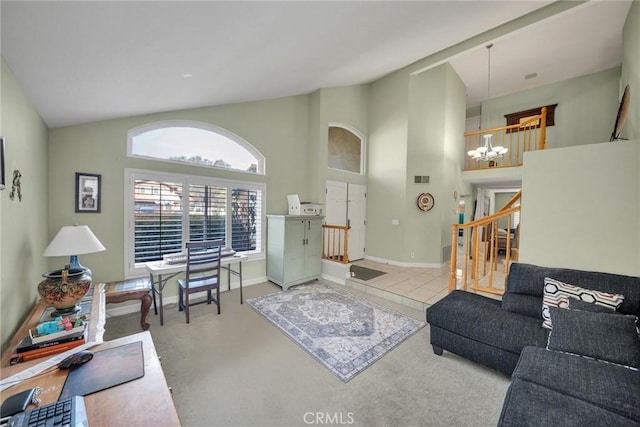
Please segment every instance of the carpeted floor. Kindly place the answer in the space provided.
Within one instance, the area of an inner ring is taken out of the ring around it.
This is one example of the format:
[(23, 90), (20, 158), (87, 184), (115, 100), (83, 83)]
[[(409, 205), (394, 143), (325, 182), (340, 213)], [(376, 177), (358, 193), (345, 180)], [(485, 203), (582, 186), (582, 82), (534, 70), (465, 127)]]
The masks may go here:
[[(172, 388), (174, 401), (183, 427), (238, 426), (294, 426), (323, 425), (318, 418), (340, 420), (351, 426), (491, 426), (497, 423), (509, 380), (504, 376), (447, 352), (442, 356), (433, 355), (429, 342), (429, 327), (423, 328), (347, 383), (341, 381), (251, 308), (247, 303), (240, 305), (238, 291), (222, 293), (222, 315), (215, 314), (214, 307), (204, 304), (192, 308), (190, 325), (186, 325), (184, 314), (174, 306), (165, 307), (165, 325), (160, 327), (158, 317), (149, 313), (150, 329), (168, 384)], [(131, 315), (107, 318), (105, 340), (139, 332), (139, 315)], [(354, 294), (422, 321), (425, 313), (349, 289)], [(281, 290), (271, 282), (245, 287), (245, 298), (253, 298)]]
[(349, 292), (334, 288), (323, 283), (314, 283), (297, 286), (287, 291), (282, 291), (246, 300), (253, 308), (343, 381), (348, 381), (424, 326), (425, 323), (391, 310), (384, 308), (365, 299), (357, 298)]

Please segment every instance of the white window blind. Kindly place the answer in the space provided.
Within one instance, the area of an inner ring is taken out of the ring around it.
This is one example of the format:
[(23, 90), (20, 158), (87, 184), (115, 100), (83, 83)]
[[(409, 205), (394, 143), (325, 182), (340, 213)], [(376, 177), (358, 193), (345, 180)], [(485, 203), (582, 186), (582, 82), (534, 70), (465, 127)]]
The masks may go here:
[(125, 214), (129, 219), (126, 256), (130, 275), (142, 273), (143, 262), (162, 260), (164, 254), (182, 252), (187, 241), (197, 241), (222, 239), (226, 247), (231, 247), (237, 252), (249, 255), (263, 254), (263, 233), (265, 185), (197, 176), (131, 170), (127, 170), (130, 199)]

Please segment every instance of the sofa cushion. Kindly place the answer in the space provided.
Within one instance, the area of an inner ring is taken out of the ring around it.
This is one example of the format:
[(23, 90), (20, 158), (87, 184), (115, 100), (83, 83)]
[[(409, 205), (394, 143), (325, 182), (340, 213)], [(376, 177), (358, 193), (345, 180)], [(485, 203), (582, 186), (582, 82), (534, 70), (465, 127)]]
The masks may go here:
[(640, 372), (616, 365), (536, 347), (524, 347), (515, 370), (512, 376), (512, 380), (524, 380), (536, 383), (544, 387), (562, 394), (586, 401), (634, 420), (640, 423), (640, 407), (638, 401), (640, 394)]
[(591, 312), (550, 307), (550, 311), (553, 327), (549, 334), (547, 349), (576, 354), (640, 369), (640, 341), (637, 333), (635, 316)]
[(638, 427), (638, 422), (584, 400), (544, 387), (538, 384), (520, 379), (515, 379), (511, 384), (507, 392), (498, 424), (501, 427), (553, 426), (572, 427), (595, 426), (614, 426), (618, 427), (633, 426)]
[(478, 341), (491, 346), (519, 354), (524, 346), (531, 345), (544, 347), (547, 340), (547, 330), (541, 327), (541, 320), (502, 310), (500, 301), (465, 291), (456, 290), (427, 309), (427, 322), (438, 327), (472, 340)]
[(624, 294), (625, 299), (618, 309), (619, 312), (640, 316), (640, 277), (635, 277), (606, 273), (585, 271), (561, 268), (545, 267), (522, 263), (513, 263), (510, 268), (506, 286), (507, 293), (515, 293), (536, 296), (542, 299), (545, 277), (551, 277), (562, 282), (575, 284), (585, 288), (610, 293)]
[(544, 292), (542, 308), (543, 327), (550, 329), (553, 327), (549, 312), (549, 307), (555, 307), (568, 308), (570, 298), (579, 299), (588, 302), (596, 303), (614, 310), (623, 303), (624, 296), (619, 294), (614, 294), (583, 288), (582, 287), (566, 283), (548, 277), (544, 279)]
[(531, 317), (537, 319), (542, 319), (542, 315), (541, 308), (542, 302), (541, 298), (534, 296), (507, 292), (503, 296), (501, 305), (503, 310)]

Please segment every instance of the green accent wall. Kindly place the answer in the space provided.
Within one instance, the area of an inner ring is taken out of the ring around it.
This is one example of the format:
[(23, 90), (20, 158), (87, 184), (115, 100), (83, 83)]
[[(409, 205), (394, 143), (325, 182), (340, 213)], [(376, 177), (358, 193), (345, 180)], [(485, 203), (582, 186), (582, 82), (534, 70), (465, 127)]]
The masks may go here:
[(569, 147), (525, 153), (523, 171), (521, 212), (523, 220), (520, 233), (520, 261), (540, 265), (581, 269), (640, 276), (640, 204), (640, 140), (631, 140)]
[[(54, 129), (50, 129), (50, 156), (49, 193), (51, 198), (49, 221), (50, 234), (56, 232), (61, 226), (75, 223), (88, 225), (105, 246), (107, 251), (81, 256), (81, 262), (92, 269), (94, 281), (109, 281), (123, 279), (126, 269), (124, 256), (125, 236), (124, 198), (125, 190), (125, 168), (152, 170), (189, 174), (199, 174), (224, 178), (267, 183), (266, 213), (273, 214), (287, 213), (286, 194), (308, 194), (310, 186), (310, 172), (307, 166), (312, 150), (308, 141), (309, 96), (295, 96), (278, 99), (149, 115)], [(265, 156), (266, 177), (230, 171), (223, 171), (193, 166), (166, 163), (127, 157), (127, 131), (139, 126), (165, 120), (190, 120), (213, 124), (233, 132), (249, 142)], [(97, 214), (74, 213), (74, 186), (75, 172), (102, 174), (102, 212)], [(243, 269), (245, 280), (265, 276), (265, 259), (247, 263)], [(176, 295), (175, 285), (166, 287), (167, 296)]]
[[(48, 163), (47, 128), (6, 63), (2, 59), (1, 70), (1, 119), (0, 134), (5, 138), (6, 150), (6, 160), (5, 165), (8, 188), (0, 192), (0, 328), (3, 349), (38, 297), (37, 286), (43, 279), (41, 274), (49, 270), (47, 260), (42, 254), (49, 242), (47, 223), (49, 205), (48, 184)], [(19, 170), (22, 175), (22, 200), (18, 201), (17, 193), (12, 201), (10, 196), (13, 170)]]
[(506, 120), (504, 115), (552, 104), (558, 104), (555, 111), (555, 125), (547, 127), (546, 147), (550, 149), (575, 145), (598, 143), (609, 140), (616, 117), (619, 98), (620, 67), (611, 69), (521, 92), (488, 100), (482, 104), (482, 129), (506, 126)]

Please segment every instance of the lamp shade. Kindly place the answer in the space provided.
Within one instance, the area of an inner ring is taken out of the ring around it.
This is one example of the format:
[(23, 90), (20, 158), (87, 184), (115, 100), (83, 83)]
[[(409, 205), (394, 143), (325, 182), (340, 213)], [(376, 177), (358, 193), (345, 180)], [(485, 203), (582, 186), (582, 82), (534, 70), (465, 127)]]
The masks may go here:
[(74, 225), (72, 226), (63, 226), (45, 250), (43, 256), (51, 257), (54, 256), (69, 256), (92, 253), (103, 251), (106, 249), (93, 233), (87, 225)]

